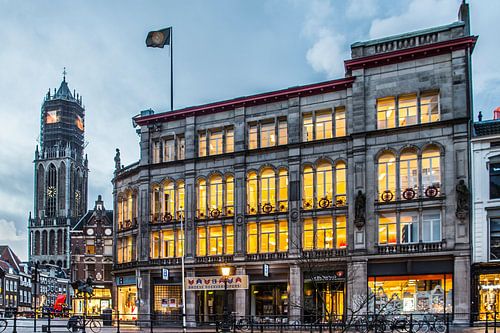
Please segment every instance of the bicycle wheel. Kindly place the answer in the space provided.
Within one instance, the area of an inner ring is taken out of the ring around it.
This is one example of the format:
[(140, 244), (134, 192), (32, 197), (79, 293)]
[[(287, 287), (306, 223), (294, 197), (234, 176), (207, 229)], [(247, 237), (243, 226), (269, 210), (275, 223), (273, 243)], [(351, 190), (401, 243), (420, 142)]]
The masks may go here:
[(438, 333), (442, 333), (446, 332), (446, 325), (444, 320), (442, 319), (436, 319), (434, 322), (434, 331)]
[(99, 333), (101, 330), (101, 324), (100, 322), (95, 320), (91, 320), (88, 324), (88, 326), (93, 333)]
[(3, 319), (0, 319), (0, 332), (3, 332), (7, 327), (7, 321)]

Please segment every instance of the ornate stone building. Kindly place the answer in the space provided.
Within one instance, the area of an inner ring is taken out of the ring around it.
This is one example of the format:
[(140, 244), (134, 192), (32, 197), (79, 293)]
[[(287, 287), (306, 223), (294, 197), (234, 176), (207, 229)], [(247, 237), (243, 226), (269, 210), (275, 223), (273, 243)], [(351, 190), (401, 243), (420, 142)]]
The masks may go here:
[[(118, 151), (114, 178), (115, 220), (115, 277), (117, 310), (132, 319), (142, 314), (175, 315), (181, 312), (183, 282), (186, 288), (186, 310), (191, 324), (210, 321), (222, 312), (223, 294), (220, 277), (220, 265), (232, 265), (233, 277), (229, 294), (229, 309), (241, 315), (253, 315), (261, 319), (315, 321), (349, 313), (347, 309), (373, 312), (389, 306), (399, 312), (453, 313), (455, 321), (468, 321), (470, 309), (470, 257), (468, 204), (469, 170), (468, 145), (471, 108), (471, 54), (477, 38), (469, 33), (468, 8), (465, 3), (460, 10), (459, 21), (447, 25), (385, 38), (356, 43), (351, 46), (352, 59), (345, 61), (346, 76), (339, 79), (156, 114), (148, 110), (133, 118), (140, 135), (140, 161), (122, 168)], [(180, 259), (185, 255), (187, 280), (182, 281)]]
[(34, 162), (34, 211), (29, 220), (29, 259), (31, 263), (54, 264), (67, 270), (70, 266), (70, 230), (87, 210), (87, 185), (88, 165), (86, 156), (84, 156), (84, 124), (85, 112), (81, 96), (71, 92), (64, 77), (59, 88), (52, 93), (49, 91), (45, 97), (41, 110), (40, 147), (36, 147)]
[[(92, 299), (88, 300), (87, 307), (88, 314), (95, 315), (100, 315), (103, 309), (111, 308), (111, 302), (112, 280), (111, 275), (113, 259), (113, 211), (105, 208), (100, 194), (95, 202), (94, 208), (86, 213), (71, 230), (71, 276), (73, 281), (78, 280), (84, 281), (90, 277), (94, 282), (94, 295)], [(73, 297), (73, 304), (72, 308), (75, 313), (84, 313), (84, 298)]]

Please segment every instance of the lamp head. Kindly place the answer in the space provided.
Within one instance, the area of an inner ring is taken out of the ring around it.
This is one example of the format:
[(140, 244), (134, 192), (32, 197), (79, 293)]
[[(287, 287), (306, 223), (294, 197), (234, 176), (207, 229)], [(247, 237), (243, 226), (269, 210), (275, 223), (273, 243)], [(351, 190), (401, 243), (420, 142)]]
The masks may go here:
[(222, 275), (227, 278), (228, 277), (230, 276), (231, 272), (231, 267), (227, 266), (223, 266), (221, 269)]

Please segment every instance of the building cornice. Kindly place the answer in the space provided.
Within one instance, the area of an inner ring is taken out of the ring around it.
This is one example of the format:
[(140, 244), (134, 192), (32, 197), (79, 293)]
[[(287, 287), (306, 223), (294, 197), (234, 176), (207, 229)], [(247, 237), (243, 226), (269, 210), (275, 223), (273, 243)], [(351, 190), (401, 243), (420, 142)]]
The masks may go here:
[(248, 96), (196, 106), (189, 107), (182, 109), (145, 116), (136, 116), (133, 119), (137, 125), (142, 126), (158, 122), (162, 122), (184, 118), (189, 116), (209, 114), (231, 110), (239, 107), (252, 106), (280, 101), (295, 97), (301, 97), (325, 93), (345, 89), (352, 86), (352, 84), (355, 80), (355, 77), (347, 77), (339, 79), (318, 83), (290, 88)]
[(469, 48), (473, 49), (477, 40), (478, 36), (469, 36), (461, 38), (425, 45), (373, 55), (344, 61), (345, 69), (347, 70), (351, 70), (363, 68), (368, 68), (386, 65), (437, 55), (455, 50)]

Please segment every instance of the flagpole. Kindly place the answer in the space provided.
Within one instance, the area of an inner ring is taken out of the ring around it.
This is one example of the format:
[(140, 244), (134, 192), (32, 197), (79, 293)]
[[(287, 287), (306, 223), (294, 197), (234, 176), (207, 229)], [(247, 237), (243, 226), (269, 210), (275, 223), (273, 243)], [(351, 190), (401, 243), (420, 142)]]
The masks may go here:
[(173, 104), (173, 27), (171, 27), (170, 32), (170, 60), (171, 72), (170, 81), (171, 87), (170, 85), (171, 103), (171, 110), (172, 112), (174, 107)]

